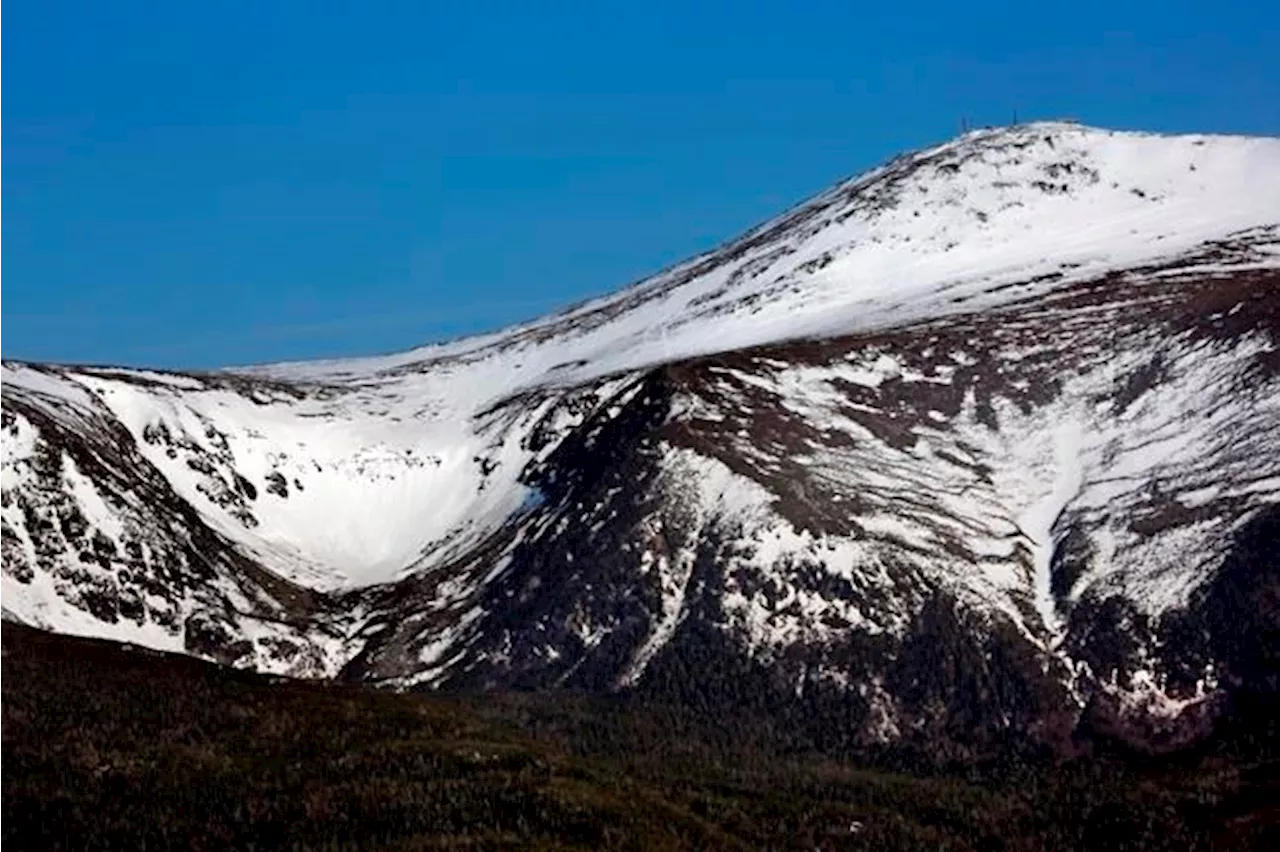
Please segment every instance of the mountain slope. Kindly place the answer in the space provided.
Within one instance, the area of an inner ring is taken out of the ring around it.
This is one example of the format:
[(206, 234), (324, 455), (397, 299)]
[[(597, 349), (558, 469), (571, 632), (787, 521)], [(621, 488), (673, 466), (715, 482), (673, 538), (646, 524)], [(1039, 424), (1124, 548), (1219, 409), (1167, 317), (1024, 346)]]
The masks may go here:
[(5, 364), (4, 597), (5, 616), (57, 630), (124, 639), (274, 671), (368, 679), (399, 685), (651, 690), (709, 706), (763, 700), (802, 717), (848, 716), (850, 738), (984, 747), (1012, 732), (1066, 747), (1087, 728), (1163, 749), (1199, 736), (1239, 690), (1275, 689), (1275, 659), (1222, 621), (1224, 600), (1248, 603), (1236, 616), (1274, 632), (1275, 518), (1280, 496), (1280, 140), (1111, 133), (1071, 125), (1042, 124), (971, 134), (846, 182), (732, 243), (604, 299), (501, 333), (374, 359), (281, 365), (197, 375)]

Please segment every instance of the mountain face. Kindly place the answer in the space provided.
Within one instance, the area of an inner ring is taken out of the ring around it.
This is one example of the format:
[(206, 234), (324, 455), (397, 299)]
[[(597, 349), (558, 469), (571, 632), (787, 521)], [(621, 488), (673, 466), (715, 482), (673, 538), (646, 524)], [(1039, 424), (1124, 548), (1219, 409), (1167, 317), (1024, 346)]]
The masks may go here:
[(845, 182), (731, 243), (605, 298), (500, 333), (378, 358), (280, 365), (197, 374), (5, 363), (3, 377), (3, 602), (5, 617), (59, 632), (105, 637), (276, 673), (368, 681), (396, 687), (624, 691), (708, 709), (754, 707), (853, 745), (902, 744), (967, 755), (1016, 738), (1067, 751), (1091, 736), (1162, 751), (1196, 741), (1244, 700), (1280, 690), (1280, 139), (1114, 133), (1067, 124), (1036, 124), (969, 134)]

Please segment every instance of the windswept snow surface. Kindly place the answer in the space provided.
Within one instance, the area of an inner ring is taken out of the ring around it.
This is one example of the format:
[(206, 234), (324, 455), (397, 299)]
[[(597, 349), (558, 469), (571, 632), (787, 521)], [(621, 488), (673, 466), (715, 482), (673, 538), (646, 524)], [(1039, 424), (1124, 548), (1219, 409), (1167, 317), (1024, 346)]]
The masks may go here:
[[(609, 296), (506, 331), (382, 357), (271, 365), (255, 372), (291, 380), (382, 380), (429, 368), (431, 395), (466, 405), (544, 384), (577, 384), (604, 375), (700, 355), (799, 338), (862, 332), (1006, 303), (1101, 274), (1174, 257), (1245, 230), (1280, 226), (1280, 139), (1202, 135), (1173, 136), (1100, 130), (1069, 123), (1037, 123), (1010, 128), (975, 131), (944, 145), (898, 158), (881, 168), (848, 180), (736, 240)], [(1269, 266), (1280, 262), (1280, 240), (1271, 234)]]

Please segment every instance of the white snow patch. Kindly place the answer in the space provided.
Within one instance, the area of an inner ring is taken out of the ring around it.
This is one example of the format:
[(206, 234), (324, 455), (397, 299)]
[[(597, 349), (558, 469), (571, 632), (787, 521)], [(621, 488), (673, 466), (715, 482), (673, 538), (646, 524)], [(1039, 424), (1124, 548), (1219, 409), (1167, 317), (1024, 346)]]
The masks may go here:
[(1051, 434), (1054, 475), (1050, 492), (1023, 511), (1018, 518), (1018, 524), (1031, 543), (1034, 563), (1034, 603), (1046, 630), (1054, 637), (1060, 637), (1063, 625), (1050, 588), (1051, 577), (1050, 572), (1055, 543), (1053, 529), (1056, 521), (1079, 493), (1084, 482), (1084, 470), (1081, 463), (1083, 432), (1080, 422), (1065, 418)]

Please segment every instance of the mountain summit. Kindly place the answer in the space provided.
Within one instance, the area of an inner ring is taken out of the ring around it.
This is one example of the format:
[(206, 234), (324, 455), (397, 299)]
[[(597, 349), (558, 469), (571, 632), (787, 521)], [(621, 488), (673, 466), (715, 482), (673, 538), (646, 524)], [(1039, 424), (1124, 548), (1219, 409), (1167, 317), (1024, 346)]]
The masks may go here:
[(1146, 749), (1171, 749), (1203, 735), (1244, 696), (1275, 693), (1280, 533), (1280, 139), (1116, 133), (1061, 122), (973, 132), (846, 181), (731, 242), (609, 296), (502, 332), (380, 357), (193, 373), (4, 363), (3, 602), (5, 617), (50, 630), (111, 638), (279, 673), (372, 681), (400, 687), (549, 688), (637, 692), (705, 707), (766, 706), (799, 724), (836, 725), (851, 742), (980, 750), (1014, 736), (1068, 750), (1083, 737), (1113, 737)]

